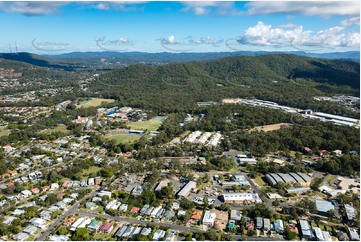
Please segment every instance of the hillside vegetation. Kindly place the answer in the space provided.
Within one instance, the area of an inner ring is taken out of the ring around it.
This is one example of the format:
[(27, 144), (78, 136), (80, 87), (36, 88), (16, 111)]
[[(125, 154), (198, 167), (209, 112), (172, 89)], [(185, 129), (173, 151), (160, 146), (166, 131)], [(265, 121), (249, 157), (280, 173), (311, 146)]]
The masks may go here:
[(319, 59), (283, 54), (271, 54), (273, 55), (229, 57), (206, 62), (196, 62), (176, 63), (159, 66), (150, 66), (143, 64), (131, 65), (103, 75), (91, 84), (90, 90), (106, 98), (113, 98), (121, 100), (127, 104), (147, 108), (151, 108), (161, 111), (171, 111), (190, 108), (195, 106), (197, 101), (219, 101), (223, 98), (232, 97), (257, 98), (275, 101), (282, 104), (303, 108), (312, 108), (324, 110), (333, 109), (325, 103), (317, 103), (312, 100), (313, 96), (341, 94), (359, 95), (359, 77), (360, 69), (359, 64), (350, 61)]

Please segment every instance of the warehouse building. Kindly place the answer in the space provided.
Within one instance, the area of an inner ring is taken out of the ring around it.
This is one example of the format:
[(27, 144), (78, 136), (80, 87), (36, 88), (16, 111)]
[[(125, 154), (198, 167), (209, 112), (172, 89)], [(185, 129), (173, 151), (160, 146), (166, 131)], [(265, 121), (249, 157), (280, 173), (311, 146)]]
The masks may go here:
[(187, 197), (192, 190), (196, 188), (196, 182), (192, 181), (190, 181), (178, 192), (177, 196), (180, 197)]
[(270, 173), (265, 176), (267, 178), (266, 179), (270, 185), (276, 187), (279, 182), (288, 183), (297, 183), (301, 185), (302, 186), (310, 186), (312, 178), (307, 175), (303, 173), (290, 173), (286, 174), (282, 173)]

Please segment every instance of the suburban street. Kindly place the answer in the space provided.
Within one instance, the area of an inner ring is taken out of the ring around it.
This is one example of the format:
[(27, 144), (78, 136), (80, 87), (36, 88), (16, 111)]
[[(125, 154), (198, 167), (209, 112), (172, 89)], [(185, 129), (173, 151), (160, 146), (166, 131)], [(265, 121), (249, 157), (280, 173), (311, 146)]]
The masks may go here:
[(101, 214), (90, 212), (76, 211), (76, 213), (83, 216), (92, 217), (102, 217), (106, 219), (121, 222), (136, 224), (150, 225), (157, 226), (163, 226), (171, 228), (171, 229), (183, 232), (198, 232), (205, 233), (208, 232), (200, 229), (179, 225), (162, 222), (154, 222), (150, 221), (140, 220), (136, 218), (131, 218), (118, 216), (114, 216)]
[(80, 204), (87, 199), (95, 195), (97, 191), (97, 190), (94, 189), (91, 193), (88, 194), (78, 201), (71, 206), (66, 212), (61, 215), (55, 220), (52, 223), (36, 240), (37, 241), (45, 241), (55, 227), (62, 223), (63, 220), (67, 217), (75, 213)]

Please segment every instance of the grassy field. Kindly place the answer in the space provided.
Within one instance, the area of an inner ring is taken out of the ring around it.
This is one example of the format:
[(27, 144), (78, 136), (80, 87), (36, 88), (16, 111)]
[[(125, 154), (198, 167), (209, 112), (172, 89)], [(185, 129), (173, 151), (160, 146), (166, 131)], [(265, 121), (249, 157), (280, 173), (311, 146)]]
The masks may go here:
[(49, 129), (47, 129), (40, 131), (42, 133), (49, 134), (57, 132), (61, 132), (67, 134), (69, 133), (69, 129), (68, 131), (67, 128), (65, 125), (61, 124), (57, 126), (57, 127)]
[(254, 179), (253, 180), (259, 187), (263, 187), (267, 185), (263, 180), (261, 177), (257, 177)]
[(96, 98), (92, 98), (88, 100), (88, 102), (80, 104), (75, 107), (79, 108), (83, 108), (94, 107), (100, 106), (102, 102), (111, 103), (115, 101), (114, 99), (110, 99)]
[(116, 141), (117, 143), (121, 143), (125, 144), (130, 143), (134, 143), (134, 142), (139, 140), (141, 136), (139, 135), (133, 135), (122, 133), (117, 133), (115, 134), (109, 134), (104, 137), (107, 139), (112, 139)]
[(0, 137), (7, 136), (9, 135), (11, 131), (8, 129), (4, 129), (6, 130), (0, 130)]
[(96, 173), (103, 168), (96, 166), (92, 166), (88, 169), (84, 170), (81, 171), (81, 176), (84, 178), (89, 178), (89, 175), (93, 173)]
[(132, 129), (137, 130), (139, 130), (156, 131), (161, 126), (162, 122), (162, 121), (151, 119), (153, 120), (144, 121), (142, 121), (134, 122), (127, 125)]

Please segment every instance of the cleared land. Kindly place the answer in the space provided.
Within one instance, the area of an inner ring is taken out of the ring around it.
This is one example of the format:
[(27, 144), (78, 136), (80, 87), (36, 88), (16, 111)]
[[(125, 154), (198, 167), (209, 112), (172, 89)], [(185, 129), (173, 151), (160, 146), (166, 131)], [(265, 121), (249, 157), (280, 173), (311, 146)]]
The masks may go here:
[(266, 132), (278, 130), (283, 127), (291, 126), (293, 124), (287, 123), (278, 123), (280, 124), (275, 124), (269, 125), (259, 126), (252, 129), (251, 131), (264, 131)]
[(61, 132), (65, 134), (68, 134), (70, 132), (65, 125), (61, 124), (57, 126), (57, 127), (49, 129), (46, 129), (39, 132), (41, 133), (50, 134), (52, 133)]
[(80, 104), (75, 107), (79, 108), (83, 108), (94, 107), (100, 106), (102, 102), (111, 103), (112, 103), (116, 100), (112, 99), (95, 98), (92, 98), (88, 100), (88, 102)]
[(4, 129), (6, 130), (0, 130), (0, 137), (7, 136), (9, 135), (11, 131), (8, 129)]
[(133, 143), (139, 140), (142, 137), (139, 135), (133, 135), (122, 133), (117, 133), (113, 134), (108, 134), (104, 137), (107, 139), (111, 139), (116, 141), (117, 143), (121, 143), (125, 144), (129, 143)]
[(130, 129), (139, 130), (156, 131), (157, 131), (160, 126), (161, 126), (162, 122), (163, 121), (158, 120), (150, 119), (152, 120), (144, 121), (139, 121), (128, 124), (128, 127), (129, 125)]

